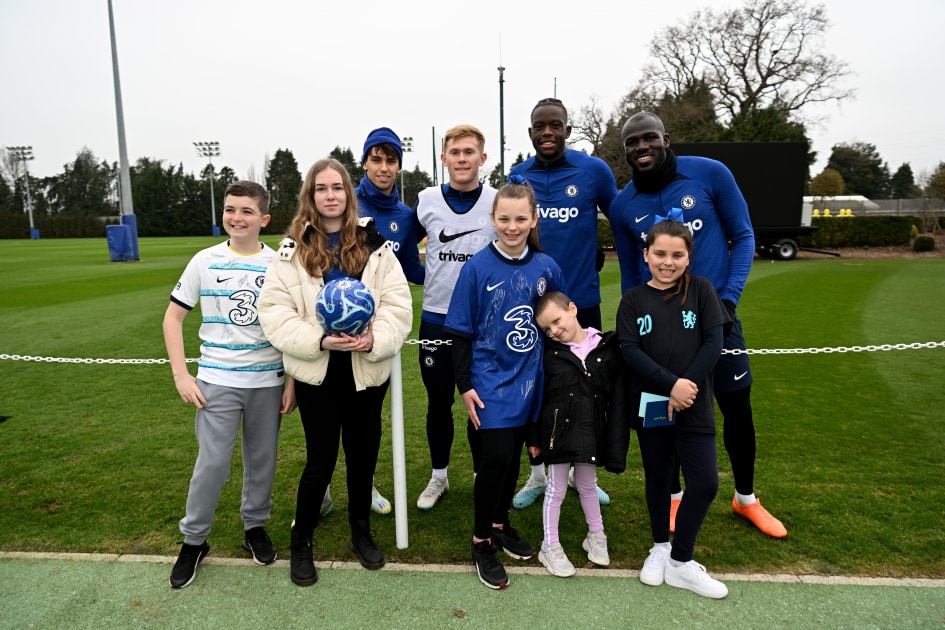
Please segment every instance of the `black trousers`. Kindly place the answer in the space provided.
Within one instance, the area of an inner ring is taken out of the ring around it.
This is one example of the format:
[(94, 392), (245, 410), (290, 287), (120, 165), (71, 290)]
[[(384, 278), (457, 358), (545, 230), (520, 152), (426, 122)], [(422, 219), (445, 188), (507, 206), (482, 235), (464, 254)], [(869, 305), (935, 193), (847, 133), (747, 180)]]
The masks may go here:
[(670, 496), (671, 483), (675, 476), (675, 463), (678, 458), (687, 486), (677, 514), (671, 555), (673, 559), (683, 562), (691, 561), (697, 535), (712, 503), (717, 494), (719, 485), (715, 435), (680, 431), (672, 427), (639, 429), (637, 433), (645, 475), (645, 492), (651, 523), (651, 532), (655, 543), (669, 542), (670, 538), (669, 526)]
[(522, 450), (525, 442), (526, 426), (513, 428), (479, 429), (478, 433), (482, 449), (482, 457), (474, 488), (474, 535), (481, 539), (491, 538), (492, 523), (508, 523), (508, 517), (520, 469)]
[(345, 454), (349, 522), (364, 521), (370, 518), (371, 495), (381, 438), (381, 410), (389, 383), (357, 392), (351, 369), (351, 353), (331, 351), (326, 379), (318, 387), (296, 380), (295, 392), (306, 439), (306, 463), (299, 482), (296, 511), (296, 530), (307, 537), (318, 524), (321, 502), (336, 466), (340, 441)]
[[(421, 377), (427, 393), (428, 402), (426, 420), (426, 430), (433, 469), (447, 468), (450, 462), (451, 450), (454, 439), (454, 423), (453, 410), (456, 388), (452, 359), (451, 345), (446, 344), (432, 345), (422, 344), (419, 349), (419, 360)], [(467, 437), (472, 455), (474, 472), (478, 472), (481, 455), (478, 433), (472, 423), (466, 419)], [(419, 334), (420, 340), (444, 340), (443, 325), (421, 319)]]
[[(723, 416), (723, 442), (731, 464), (735, 488), (738, 493), (747, 495), (754, 492), (754, 468), (756, 453), (756, 441), (750, 397), (751, 385), (742, 389), (728, 392), (715, 392), (716, 401)], [(679, 476), (679, 468), (677, 464), (671, 492), (677, 493), (681, 491)]]

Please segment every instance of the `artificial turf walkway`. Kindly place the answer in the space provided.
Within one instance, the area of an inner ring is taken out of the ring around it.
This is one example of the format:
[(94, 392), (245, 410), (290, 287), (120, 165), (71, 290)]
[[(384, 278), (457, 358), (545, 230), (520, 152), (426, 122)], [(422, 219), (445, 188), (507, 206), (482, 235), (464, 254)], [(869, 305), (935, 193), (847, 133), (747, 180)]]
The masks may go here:
[(664, 585), (655, 589), (640, 584), (636, 571), (580, 570), (577, 576), (566, 579), (552, 577), (534, 561), (514, 565), (510, 559), (510, 587), (498, 593), (481, 586), (469, 566), (390, 565), (379, 571), (366, 571), (353, 562), (319, 566), (319, 583), (303, 589), (290, 583), (286, 559), (262, 568), (245, 559), (215, 559), (211, 554), (201, 563), (196, 580), (183, 590), (173, 590), (166, 583), (174, 558), (150, 556), (0, 553), (0, 628), (269, 628), (492, 628), (821, 628), (945, 628), (945, 580), (900, 580), (803, 576), (715, 575), (727, 583), (729, 594), (725, 600), (711, 600)]

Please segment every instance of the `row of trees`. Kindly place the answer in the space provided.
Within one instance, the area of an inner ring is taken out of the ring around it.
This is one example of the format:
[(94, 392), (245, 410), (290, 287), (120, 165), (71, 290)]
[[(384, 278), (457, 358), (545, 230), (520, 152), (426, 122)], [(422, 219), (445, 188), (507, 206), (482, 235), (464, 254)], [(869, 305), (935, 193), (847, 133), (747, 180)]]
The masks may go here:
[(921, 176), (918, 181), (909, 163), (904, 163), (891, 175), (887, 163), (883, 161), (874, 145), (861, 142), (835, 144), (825, 169), (810, 181), (810, 193), (815, 196), (860, 195), (872, 199), (906, 199), (922, 197), (932, 197), (945, 198), (945, 162), (940, 162), (932, 172)]
[[(219, 226), (225, 187), (239, 178), (232, 168), (225, 166), (217, 170), (210, 164), (197, 176), (183, 171), (182, 165), (173, 165), (162, 160), (145, 157), (140, 159), (130, 168), (133, 204), (140, 236), (189, 235), (205, 235), (210, 233), (211, 218), (210, 199), (211, 173), (216, 205), (216, 219)], [(34, 217), (60, 217), (60, 222), (72, 225), (77, 217), (84, 217), (87, 223), (102, 223), (111, 218), (117, 218), (120, 212), (117, 163), (100, 162), (90, 149), (82, 148), (74, 161), (64, 165), (62, 174), (41, 178), (29, 175), (29, 191)], [(270, 211), (272, 218), (264, 232), (276, 234), (284, 232), (295, 213), (303, 176), (291, 150), (279, 148), (271, 158), (266, 157), (262, 181), (271, 195)], [(0, 161), (0, 214), (21, 216), (27, 211), (26, 174), (9, 153), (4, 152)], [(422, 189), (432, 185), (430, 175), (416, 168), (403, 174), (406, 203), (413, 205)], [(364, 175), (350, 148), (336, 147), (330, 154), (346, 166), (356, 185)], [(86, 235), (87, 227), (80, 234)]]
[[(660, 30), (651, 38), (649, 59), (638, 84), (607, 114), (595, 98), (573, 114), (572, 143), (607, 161), (622, 188), (631, 177), (620, 138), (621, 125), (631, 113), (645, 109), (659, 113), (675, 142), (797, 141), (810, 143), (804, 111), (814, 104), (851, 98), (855, 92), (843, 84), (851, 74), (847, 63), (825, 52), (825, 35), (829, 22), (823, 5), (809, 6), (802, 0), (747, 0), (743, 6), (724, 10), (701, 9), (686, 20)], [(133, 199), (140, 235), (208, 234), (209, 166), (197, 177), (161, 160), (141, 157), (132, 169)], [(834, 145), (825, 170), (810, 181), (811, 195), (860, 194), (872, 199), (929, 196), (945, 198), (945, 161), (932, 174), (920, 174), (918, 182), (909, 163), (903, 163), (893, 174), (872, 144), (858, 142)], [(74, 213), (100, 217), (118, 214), (116, 165), (98, 161), (89, 149), (82, 149), (60, 175), (44, 178), (29, 178), (35, 213)], [(272, 196), (272, 219), (266, 231), (277, 233), (284, 231), (295, 210), (302, 177), (291, 150), (279, 148), (265, 164), (264, 182)], [(0, 213), (24, 213), (25, 179), (18, 174), (9, 154), (0, 161)], [(431, 177), (417, 167), (403, 173), (402, 186), (406, 203), (413, 206), (420, 190), (433, 184)], [(364, 174), (351, 149), (336, 147), (331, 154), (345, 165), (357, 183)], [(238, 176), (225, 166), (213, 174), (215, 199), (222, 200), (224, 187)], [(498, 164), (486, 178), (495, 188), (504, 180)], [(808, 152), (808, 165), (815, 163), (816, 153)], [(510, 168), (525, 159), (520, 153)]]

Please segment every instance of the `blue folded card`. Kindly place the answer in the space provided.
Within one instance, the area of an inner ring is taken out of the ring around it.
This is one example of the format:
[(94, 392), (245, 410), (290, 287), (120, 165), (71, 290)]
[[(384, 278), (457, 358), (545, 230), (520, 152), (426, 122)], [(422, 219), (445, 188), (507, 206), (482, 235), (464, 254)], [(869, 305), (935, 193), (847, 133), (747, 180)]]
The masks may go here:
[(659, 427), (664, 426), (675, 426), (677, 413), (673, 412), (671, 416), (668, 416), (669, 404), (669, 397), (643, 392), (641, 395), (640, 406), (638, 415), (643, 418), (643, 428)]

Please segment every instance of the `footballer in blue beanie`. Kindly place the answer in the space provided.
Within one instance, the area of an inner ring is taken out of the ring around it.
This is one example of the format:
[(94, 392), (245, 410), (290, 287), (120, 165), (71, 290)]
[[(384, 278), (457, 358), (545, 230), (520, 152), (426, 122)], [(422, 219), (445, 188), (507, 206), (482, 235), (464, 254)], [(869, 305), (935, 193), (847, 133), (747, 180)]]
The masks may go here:
[(401, 141), (398, 135), (388, 127), (381, 127), (370, 132), (364, 144), (361, 161), (362, 167), (367, 160), (370, 151), (373, 147), (384, 144), (388, 144), (396, 151), (398, 158), (400, 167), (402, 168), (403, 152)]

